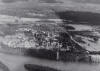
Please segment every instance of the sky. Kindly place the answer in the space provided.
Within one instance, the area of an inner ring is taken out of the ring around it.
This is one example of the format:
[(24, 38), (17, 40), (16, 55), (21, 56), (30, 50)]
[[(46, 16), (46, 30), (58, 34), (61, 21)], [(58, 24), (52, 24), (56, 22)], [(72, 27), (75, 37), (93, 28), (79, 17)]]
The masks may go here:
[(100, 0), (72, 0), (72, 1), (84, 3), (93, 3), (100, 4)]
[[(69, 0), (71, 1), (83, 3), (95, 3), (100, 4), (100, 0)], [(24, 1), (28, 1), (26, 2), (31, 1), (29, 0), (0, 0), (0, 2), (5, 3), (12, 3), (17, 2), (20, 1), (18, 2)], [(58, 0), (37, 0), (38, 1), (42, 2), (40, 1), (44, 2), (51, 3), (56, 3)], [(34, 1), (34, 0), (30, 0), (32, 1)], [(59, 0), (59, 1), (63, 1), (61, 0)], [(66, 1), (68, 0), (64, 0)]]
[(7, 8), (9, 8), (20, 7), (18, 8), (23, 7), (33, 7), (38, 5), (41, 6), (45, 5), (46, 6), (52, 6), (50, 5), (55, 6), (57, 6), (55, 5), (60, 6), (64, 6), (65, 7), (74, 9), (83, 11), (84, 10), (88, 11), (99, 12), (100, 14), (100, 0), (0, 0), (0, 9)]
[(19, 1), (29, 1), (27, 0), (0, 0), (0, 2), (7, 3), (11, 3)]
[[(100, 0), (71, 0), (71, 1), (84, 3), (100, 3)], [(0, 0), (1, 2), (6, 3), (11, 3), (21, 1), (30, 1), (28, 0)], [(56, 0), (39, 0), (44, 2), (53, 3), (54, 1), (54, 3), (58, 1)], [(33, 0), (33, 1), (34, 1), (35, 0)], [(68, 0), (66, 0), (66, 1), (67, 1)]]

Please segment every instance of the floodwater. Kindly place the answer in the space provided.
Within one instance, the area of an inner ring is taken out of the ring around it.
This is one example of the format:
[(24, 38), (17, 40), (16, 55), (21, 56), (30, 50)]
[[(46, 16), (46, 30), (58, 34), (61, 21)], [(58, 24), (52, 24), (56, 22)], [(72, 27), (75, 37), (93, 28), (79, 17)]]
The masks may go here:
[[(57, 69), (64, 71), (100, 71), (100, 65), (98, 62), (97, 64), (95, 63), (91, 64), (87, 63), (79, 63), (75, 62), (77, 63), (73, 62), (61, 62), (57, 61), (59, 62), (55, 61), (52, 61), (43, 59), (28, 57), (22, 56), (12, 55), (8, 54), (0, 53), (0, 62), (1, 62), (6, 65), (9, 69), (10, 71), (28, 71), (26, 70), (25, 70), (24, 65), (25, 64), (34, 64), (44, 66), (46, 66)], [(92, 23), (92, 22), (98, 25), (99, 24), (98, 21), (100, 21), (98, 18), (99, 18), (99, 15), (98, 14), (93, 16), (92, 14), (89, 14), (88, 17), (86, 13), (81, 15), (82, 14), (78, 13), (79, 15), (77, 18), (77, 14), (76, 12), (74, 17), (73, 12), (71, 13), (67, 13), (70, 14), (71, 17), (68, 17), (68, 20), (70, 20), (70, 18), (77, 22), (78, 21), (80, 21), (80, 17), (81, 17), (83, 22), (84, 20), (82, 19), (86, 19), (86, 21), (88, 21), (91, 25)], [(13, 13), (15, 16), (15, 13), (19, 15), (17, 16), (21, 16), (21, 14), (23, 15), (23, 11), (24, 11), (26, 10), (24, 10), (22, 11), (20, 8), (21, 11), (17, 11), (19, 13), (14, 12), (17, 10), (13, 10), (13, 8), (11, 11), (7, 10), (8, 11), (3, 10), (5, 11), (2, 11), (2, 13), (1, 12), (0, 10), (1, 15), (2, 14), (10, 14), (12, 15)], [(93, 20), (95, 17), (95, 21)], [(8, 19), (5, 20), (9, 21)], [(13, 7), (12, 4), (11, 6)], [(12, 17), (11, 20), (12, 22)], [(4, 20), (6, 19), (1, 19)], [(23, 6), (25, 6), (24, 4)], [(40, 20), (39, 18), (38, 20)]]
[(6, 65), (9, 69), (10, 71), (28, 71), (26, 70), (25, 70), (24, 65), (25, 64), (34, 64), (39, 65), (46, 66), (57, 69), (64, 71), (100, 71), (100, 64), (98, 63), (99, 64), (93, 63), (94, 64), (84, 63), (78, 63), (68, 62), (70, 63), (66, 62), (60, 62), (47, 60), (35, 58), (28, 57), (22, 56), (12, 55), (0, 53), (0, 61)]

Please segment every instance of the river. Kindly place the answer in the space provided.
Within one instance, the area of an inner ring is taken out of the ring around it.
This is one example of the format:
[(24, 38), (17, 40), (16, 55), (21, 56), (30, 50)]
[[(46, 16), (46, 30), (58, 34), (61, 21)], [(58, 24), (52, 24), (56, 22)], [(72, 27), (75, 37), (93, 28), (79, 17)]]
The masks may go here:
[(49, 67), (58, 69), (64, 71), (100, 71), (100, 64), (97, 64), (93, 63), (95, 64), (83, 63), (77, 63), (73, 62), (75, 63), (71, 62), (67, 63), (69, 62), (61, 62), (53, 61), (42, 59), (35, 58), (33, 57), (34, 58), (29, 57), (14, 55), (7, 54), (1, 53), (0, 54), (0, 61), (6, 65), (9, 69), (10, 71), (28, 71), (26, 70), (25, 70), (24, 65), (24, 64), (28, 63), (26, 64), (34, 64), (38, 65), (47, 66)]

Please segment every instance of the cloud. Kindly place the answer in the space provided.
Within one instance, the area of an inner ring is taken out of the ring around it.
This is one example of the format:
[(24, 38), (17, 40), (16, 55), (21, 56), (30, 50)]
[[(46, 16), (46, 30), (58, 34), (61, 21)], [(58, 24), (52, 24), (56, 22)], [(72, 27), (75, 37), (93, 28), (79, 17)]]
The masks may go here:
[(40, 2), (47, 3), (59, 3), (61, 1), (53, 0), (39, 0)]
[(27, 0), (2, 0), (3, 3), (10, 3), (20, 1), (29, 1)]
[(100, 4), (100, 0), (72, 0), (72, 1), (84, 3), (93, 3)]

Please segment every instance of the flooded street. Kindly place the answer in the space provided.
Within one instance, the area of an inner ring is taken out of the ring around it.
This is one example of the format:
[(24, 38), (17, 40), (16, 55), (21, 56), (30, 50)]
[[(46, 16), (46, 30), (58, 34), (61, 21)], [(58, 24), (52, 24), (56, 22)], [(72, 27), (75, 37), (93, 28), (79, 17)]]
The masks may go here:
[(58, 62), (41, 59), (35, 58), (26, 57), (22, 56), (12, 55), (0, 53), (0, 61), (6, 65), (6, 67), (7, 65), (10, 70), (11, 71), (28, 71), (24, 69), (24, 64), (34, 64), (44, 66), (46, 66), (57, 69), (64, 71), (99, 71), (100, 69), (100, 64), (95, 64), (81, 63), (71, 63), (65, 62), (67, 63), (63, 62)]

